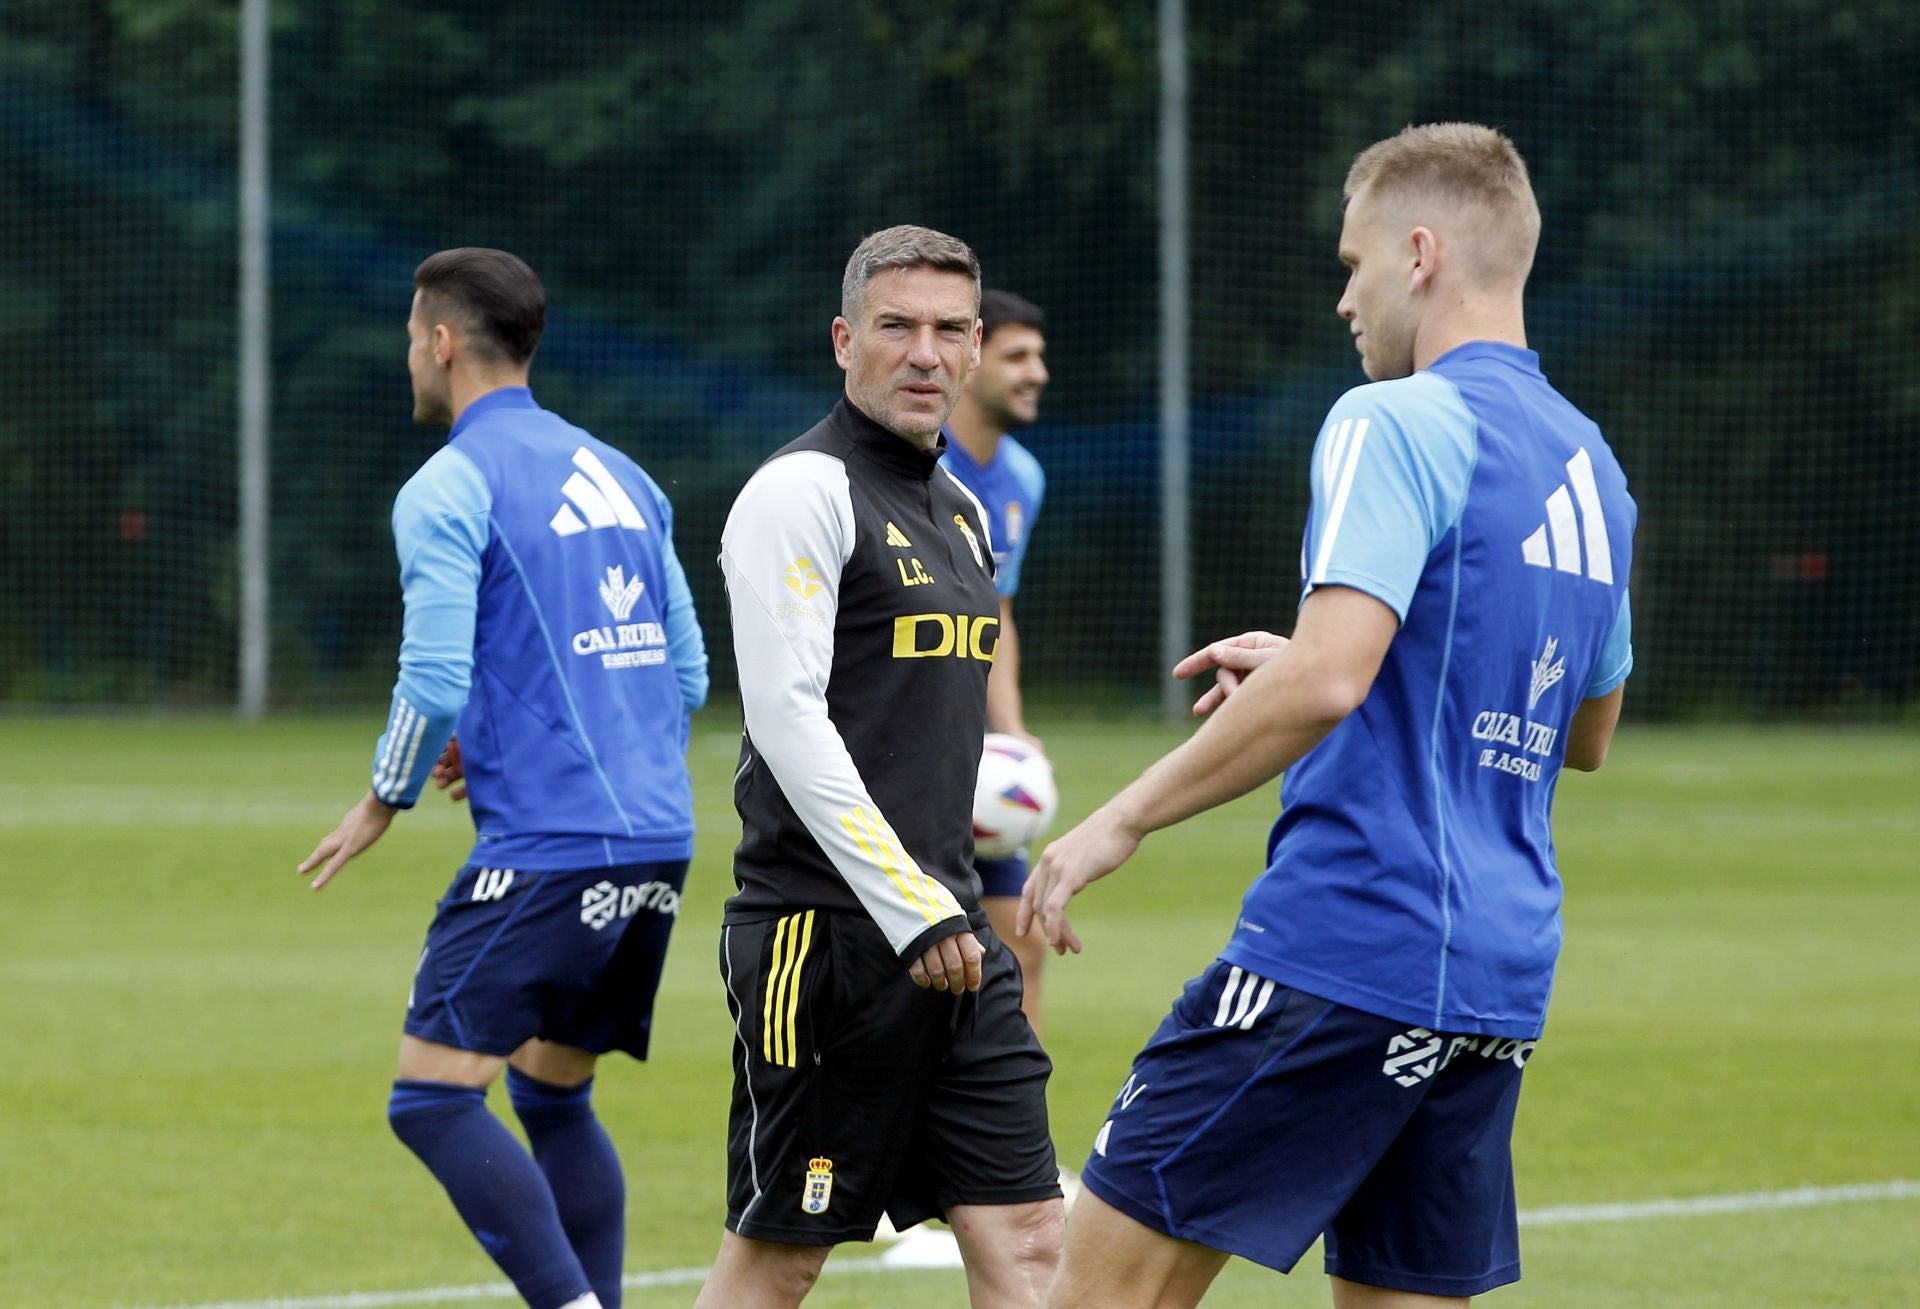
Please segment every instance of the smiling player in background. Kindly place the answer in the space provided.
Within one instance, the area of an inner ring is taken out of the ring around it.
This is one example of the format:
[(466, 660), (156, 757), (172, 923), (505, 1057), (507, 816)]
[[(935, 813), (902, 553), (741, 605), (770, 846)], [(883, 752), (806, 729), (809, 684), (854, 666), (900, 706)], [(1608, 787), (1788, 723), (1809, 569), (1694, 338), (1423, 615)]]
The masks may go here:
[[(1037, 459), (1010, 433), (1034, 424), (1050, 374), (1046, 361), (1045, 315), (1038, 306), (1008, 291), (987, 288), (981, 296), (981, 362), (970, 375), (944, 428), (949, 441), (941, 464), (975, 495), (986, 512), (996, 565), (994, 581), (999, 600), (999, 642), (988, 681), (987, 731), (1018, 736), (1040, 749), (1042, 743), (1027, 730), (1020, 681), (1020, 644), (1012, 610), (1026, 552), (1045, 491), (1045, 476)], [(1023, 984), (1022, 1007), (1037, 1034), (1042, 1032), (1041, 986), (1046, 947), (1038, 935), (1023, 937), (1014, 932), (1019, 897), (1029, 871), (1026, 851), (1001, 859), (975, 858), (982, 885), (982, 903), (995, 930), (1020, 962)]]

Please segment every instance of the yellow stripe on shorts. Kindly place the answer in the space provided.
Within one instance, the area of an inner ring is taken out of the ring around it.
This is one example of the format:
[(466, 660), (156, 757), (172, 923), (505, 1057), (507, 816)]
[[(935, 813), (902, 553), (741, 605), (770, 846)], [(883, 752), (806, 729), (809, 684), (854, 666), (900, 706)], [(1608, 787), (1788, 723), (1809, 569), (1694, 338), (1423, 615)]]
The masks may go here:
[(814, 911), (807, 911), (778, 920), (771, 954), (762, 1021), (763, 1057), (770, 1064), (792, 1067), (797, 1065), (797, 1006), (802, 970), (811, 945)]

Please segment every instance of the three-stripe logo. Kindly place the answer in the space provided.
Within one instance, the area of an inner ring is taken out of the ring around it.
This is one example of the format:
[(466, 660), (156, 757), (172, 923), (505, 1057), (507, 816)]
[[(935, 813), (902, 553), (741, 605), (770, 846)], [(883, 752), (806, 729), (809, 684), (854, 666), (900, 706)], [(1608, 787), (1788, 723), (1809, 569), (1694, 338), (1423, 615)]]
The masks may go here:
[(1526, 564), (1578, 575), (1582, 573), (1582, 542), (1585, 548), (1585, 575), (1592, 580), (1611, 585), (1614, 576), (1606, 524), (1589, 454), (1584, 446), (1565, 464), (1572, 490), (1570, 497), (1568, 484), (1562, 484), (1545, 500), (1547, 519), (1521, 545)]
[(1230, 966), (1228, 978), (1221, 994), (1213, 1025), (1220, 1028), (1233, 1027), (1249, 1031), (1267, 1007), (1275, 989), (1275, 982), (1246, 972), (1237, 966)]
[(646, 522), (634, 502), (599, 458), (584, 445), (571, 456), (576, 469), (561, 488), (569, 503), (563, 504), (550, 521), (550, 527), (558, 535), (566, 537), (590, 530), (617, 527), (640, 531), (647, 530)]
[(389, 804), (397, 801), (414, 769), (427, 724), (427, 717), (403, 698), (396, 696), (383, 749), (373, 770), (372, 787), (377, 798)]
[(762, 1026), (763, 1059), (770, 1064), (796, 1068), (798, 1062), (797, 1017), (803, 967), (811, 946), (816, 911), (809, 910), (778, 919), (770, 957), (769, 976), (763, 1003)]

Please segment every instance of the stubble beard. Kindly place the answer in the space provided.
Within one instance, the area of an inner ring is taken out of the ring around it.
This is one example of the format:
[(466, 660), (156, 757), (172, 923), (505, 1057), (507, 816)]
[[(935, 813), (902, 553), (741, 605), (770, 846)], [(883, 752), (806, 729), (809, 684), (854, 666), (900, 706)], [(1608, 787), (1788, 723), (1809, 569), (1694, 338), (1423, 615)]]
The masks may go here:
[(905, 393), (899, 391), (890, 379), (882, 393), (877, 396), (855, 396), (857, 405), (893, 434), (918, 445), (929, 445), (938, 434), (951, 411), (953, 396), (943, 392), (943, 402), (939, 412), (914, 411), (906, 408)]

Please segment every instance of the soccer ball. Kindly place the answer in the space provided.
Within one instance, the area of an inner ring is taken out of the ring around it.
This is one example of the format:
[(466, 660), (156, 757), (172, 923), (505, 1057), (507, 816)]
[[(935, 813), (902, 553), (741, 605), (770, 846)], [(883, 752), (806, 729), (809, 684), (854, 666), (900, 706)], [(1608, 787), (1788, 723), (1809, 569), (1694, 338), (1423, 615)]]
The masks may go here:
[(972, 812), (976, 856), (996, 860), (1014, 855), (1044, 833), (1057, 811), (1058, 797), (1051, 764), (1041, 752), (1022, 739), (1010, 735), (995, 733), (986, 735)]

